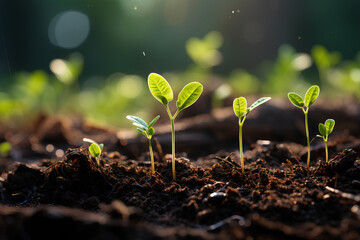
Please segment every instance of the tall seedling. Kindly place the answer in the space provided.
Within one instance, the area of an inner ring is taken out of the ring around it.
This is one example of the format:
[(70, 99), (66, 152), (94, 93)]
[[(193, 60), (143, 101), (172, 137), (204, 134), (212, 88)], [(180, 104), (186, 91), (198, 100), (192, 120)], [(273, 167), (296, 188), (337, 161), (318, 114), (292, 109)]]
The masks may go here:
[(304, 113), (305, 117), (305, 126), (307, 141), (308, 150), (307, 163), (307, 172), (309, 175), (310, 155), (310, 143), (308, 125), (308, 114), (309, 108), (316, 100), (317, 99), (320, 92), (320, 88), (316, 85), (312, 85), (307, 91), (305, 95), (304, 99), (297, 94), (293, 92), (288, 93), (288, 97), (292, 104), (302, 109)]
[(243, 153), (242, 134), (242, 128), (246, 118), (249, 113), (255, 108), (271, 99), (270, 97), (265, 97), (261, 98), (256, 101), (248, 108), (246, 99), (244, 97), (240, 97), (233, 100), (233, 109), (235, 114), (239, 119), (239, 140), (240, 156), (242, 172), (244, 175), (244, 162)]
[(177, 110), (173, 116), (169, 108), (169, 102), (173, 100), (173, 92), (169, 84), (164, 77), (156, 73), (151, 73), (148, 77), (148, 84), (150, 91), (155, 98), (164, 105), (166, 109), (170, 119), (172, 128), (172, 165), (173, 179), (176, 180), (175, 163), (175, 132), (174, 121), (180, 111), (190, 106), (197, 101), (203, 90), (203, 86), (197, 82), (193, 82), (186, 85), (179, 94), (177, 102), (176, 101)]

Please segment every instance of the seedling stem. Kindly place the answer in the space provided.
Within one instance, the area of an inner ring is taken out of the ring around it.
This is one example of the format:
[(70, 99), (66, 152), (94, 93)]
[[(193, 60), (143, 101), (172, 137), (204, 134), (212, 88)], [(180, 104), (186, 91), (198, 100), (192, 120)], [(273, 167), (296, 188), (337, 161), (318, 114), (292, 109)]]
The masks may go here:
[(179, 112), (179, 110), (177, 110), (173, 117), (167, 103), (166, 107), (169, 117), (171, 121), (172, 133), (172, 166), (173, 180), (177, 179), (176, 178), (175, 160), (175, 128), (174, 121), (177, 116)]
[(244, 162), (243, 151), (242, 138), (242, 134), (243, 120), (242, 123), (239, 119), (239, 137), (240, 153), (240, 158), (241, 162), (242, 174), (244, 174)]
[(310, 157), (310, 140), (309, 136), (308, 121), (308, 108), (305, 110), (303, 109), (305, 117), (305, 126), (306, 130), (307, 144), (308, 151), (307, 160), (307, 173), (309, 174)]

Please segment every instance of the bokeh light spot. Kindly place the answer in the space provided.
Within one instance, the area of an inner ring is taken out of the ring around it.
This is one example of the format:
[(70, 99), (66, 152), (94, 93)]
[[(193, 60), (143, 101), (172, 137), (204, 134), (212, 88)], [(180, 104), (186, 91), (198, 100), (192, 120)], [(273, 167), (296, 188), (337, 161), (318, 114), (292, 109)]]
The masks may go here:
[(64, 48), (70, 49), (75, 48), (81, 45), (85, 41), (89, 34), (90, 29), (90, 25), (89, 18), (84, 14), (80, 12), (76, 11), (67, 11), (61, 13), (54, 17), (50, 23), (49, 28), (49, 39), (51, 43), (57, 46)]

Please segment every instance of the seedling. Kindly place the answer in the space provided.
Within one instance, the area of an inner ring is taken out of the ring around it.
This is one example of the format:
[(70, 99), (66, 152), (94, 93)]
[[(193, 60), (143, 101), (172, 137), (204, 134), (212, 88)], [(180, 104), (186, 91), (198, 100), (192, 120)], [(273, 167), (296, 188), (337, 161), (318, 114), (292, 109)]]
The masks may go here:
[(304, 113), (305, 117), (305, 125), (307, 141), (308, 150), (307, 163), (307, 172), (309, 175), (310, 155), (310, 143), (308, 125), (308, 114), (309, 108), (316, 100), (317, 99), (320, 92), (320, 88), (316, 85), (312, 85), (307, 91), (305, 95), (304, 99), (297, 94), (292, 92), (288, 93), (288, 97), (292, 104), (302, 109)]
[(256, 101), (249, 107), (247, 107), (247, 102), (245, 98), (244, 97), (240, 97), (233, 100), (233, 109), (235, 114), (239, 119), (239, 138), (240, 156), (242, 172), (244, 175), (244, 161), (243, 154), (242, 133), (242, 128), (244, 124), (246, 118), (249, 113), (255, 108), (271, 99), (271, 97), (265, 97), (261, 98)]
[(328, 163), (328, 146), (327, 148), (328, 135), (333, 131), (335, 124), (335, 120), (331, 119), (327, 119), (324, 124), (320, 123), (319, 124), (318, 128), (321, 135), (317, 135), (317, 137), (323, 138), (325, 145), (326, 163)]
[(153, 152), (151, 143), (151, 139), (155, 132), (154, 128), (152, 127), (157, 121), (160, 117), (159, 115), (157, 116), (148, 124), (142, 119), (138, 117), (128, 115), (126, 118), (132, 121), (133, 121), (133, 125), (137, 127), (137, 129), (141, 134), (145, 135), (148, 140), (149, 146), (149, 151), (150, 153), (152, 170), (151, 171), (154, 176), (155, 173), (154, 159)]
[(175, 163), (175, 132), (174, 121), (180, 111), (190, 106), (197, 101), (203, 90), (203, 86), (197, 82), (193, 82), (186, 85), (179, 94), (177, 102), (176, 101), (177, 110), (173, 116), (168, 106), (169, 102), (173, 100), (173, 92), (171, 87), (164, 77), (156, 73), (151, 73), (148, 77), (148, 84), (150, 91), (155, 98), (165, 106), (171, 122), (172, 130), (172, 165), (173, 179), (176, 180)]
[(103, 149), (104, 145), (103, 143), (99, 144), (93, 140), (88, 138), (83, 138), (83, 141), (91, 143), (91, 145), (89, 147), (89, 151), (91, 155), (95, 157), (96, 161), (98, 166), (100, 166), (100, 158), (99, 158)]

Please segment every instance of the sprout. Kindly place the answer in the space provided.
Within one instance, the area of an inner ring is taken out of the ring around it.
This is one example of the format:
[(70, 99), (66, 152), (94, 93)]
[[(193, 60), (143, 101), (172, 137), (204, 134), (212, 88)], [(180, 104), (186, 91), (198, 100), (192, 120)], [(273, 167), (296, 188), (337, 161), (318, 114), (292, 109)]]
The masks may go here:
[(239, 136), (240, 156), (242, 172), (244, 175), (244, 161), (243, 154), (242, 135), (242, 128), (246, 118), (249, 113), (255, 108), (271, 99), (270, 97), (265, 97), (261, 98), (256, 101), (248, 108), (246, 99), (244, 97), (240, 97), (233, 100), (233, 109), (235, 114), (239, 119)]
[(83, 141), (91, 143), (91, 145), (89, 147), (89, 151), (91, 155), (95, 157), (96, 161), (98, 166), (100, 166), (100, 158), (99, 158), (103, 149), (104, 145), (103, 143), (99, 144), (93, 140), (88, 138), (83, 138)]
[(4, 158), (7, 158), (9, 155), (10, 151), (12, 147), (12, 145), (8, 142), (4, 142), (0, 143), (0, 156)]
[(308, 115), (309, 107), (315, 102), (318, 97), (320, 90), (320, 88), (316, 85), (312, 85), (307, 91), (305, 95), (304, 99), (297, 94), (292, 92), (288, 93), (288, 97), (292, 104), (302, 109), (305, 115), (305, 123), (307, 142), (308, 149), (307, 164), (307, 172), (309, 175), (310, 155), (310, 142), (309, 138), (308, 121)]
[(172, 165), (173, 179), (176, 180), (175, 163), (175, 134), (174, 121), (180, 111), (190, 106), (197, 101), (203, 90), (203, 86), (197, 82), (193, 82), (186, 85), (178, 95), (178, 99), (176, 103), (177, 109), (176, 114), (172, 115), (168, 105), (169, 102), (173, 100), (173, 92), (169, 84), (164, 77), (156, 73), (151, 73), (148, 77), (148, 84), (150, 91), (155, 98), (159, 101), (165, 106), (171, 121), (172, 131)]
[(152, 171), (151, 171), (153, 175), (155, 174), (155, 170), (153, 152), (151, 143), (151, 139), (155, 132), (154, 128), (152, 127), (157, 121), (160, 117), (159, 115), (157, 116), (148, 124), (142, 119), (138, 117), (128, 115), (126, 118), (132, 121), (133, 121), (133, 125), (137, 127), (137, 129), (141, 134), (145, 135), (148, 140), (149, 144), (149, 149), (151, 160)]
[(320, 123), (319, 124), (318, 128), (321, 135), (317, 135), (317, 137), (323, 138), (325, 145), (326, 163), (328, 163), (328, 149), (327, 145), (328, 135), (333, 131), (335, 124), (335, 120), (331, 119), (327, 119), (324, 124)]

